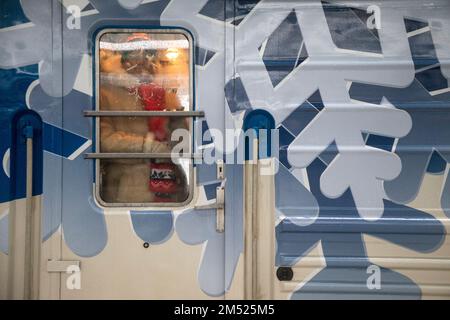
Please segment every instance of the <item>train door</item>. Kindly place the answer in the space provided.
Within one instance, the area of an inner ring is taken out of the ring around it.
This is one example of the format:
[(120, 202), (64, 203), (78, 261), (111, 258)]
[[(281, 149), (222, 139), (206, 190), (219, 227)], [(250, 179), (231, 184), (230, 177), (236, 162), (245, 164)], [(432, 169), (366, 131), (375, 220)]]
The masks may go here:
[[(242, 122), (242, 117), (232, 117), (225, 105), (225, 76), (233, 49), (232, 30), (222, 23), (229, 2), (143, 1), (43, 1), (12, 1), (2, 8), (11, 21), (2, 32), (2, 69), (17, 68), (14, 75), (21, 84), (5, 96), (19, 95), (22, 106), (36, 111), (42, 119), (43, 173), (41, 276), (40, 297), (46, 299), (107, 298), (223, 298), (232, 291), (235, 298), (240, 296), (239, 268), (242, 252), (242, 166), (230, 166), (222, 161), (196, 162), (198, 154), (222, 149), (224, 128)], [(168, 147), (164, 142), (169, 129), (181, 129), (188, 133), (179, 162), (171, 164)], [(5, 274), (3, 261), (7, 261), (6, 215), (2, 213), (2, 279)], [(221, 22), (211, 24), (211, 15), (220, 15)], [(171, 186), (181, 193), (161, 189), (161, 185)], [(203, 134), (209, 128), (215, 129), (220, 135)], [(5, 152), (4, 170), (7, 176), (7, 156)], [(170, 103), (170, 112), (164, 115)]]
[[(78, 28), (70, 24), (75, 16), (71, 10), (78, 7), (61, 6), (63, 95), (62, 99), (63, 129), (85, 139), (77, 154), (63, 163), (61, 180), (62, 198), (61, 299), (93, 298), (160, 299), (224, 299), (226, 289), (224, 211), (227, 202), (228, 174), (223, 165), (199, 161), (203, 150), (209, 146), (201, 138), (206, 126), (222, 131), (224, 127), (224, 60), (219, 57), (212, 58), (213, 52), (224, 52), (224, 27), (216, 27), (207, 38), (199, 32), (203, 25), (185, 24), (184, 16), (198, 5), (184, 1), (149, 1), (137, 6), (128, 5), (125, 1), (112, 2), (90, 1), (81, 10)], [(184, 144), (179, 157), (172, 159), (174, 144), (166, 143), (171, 133), (178, 129)], [(209, 72), (203, 71), (208, 62)]]

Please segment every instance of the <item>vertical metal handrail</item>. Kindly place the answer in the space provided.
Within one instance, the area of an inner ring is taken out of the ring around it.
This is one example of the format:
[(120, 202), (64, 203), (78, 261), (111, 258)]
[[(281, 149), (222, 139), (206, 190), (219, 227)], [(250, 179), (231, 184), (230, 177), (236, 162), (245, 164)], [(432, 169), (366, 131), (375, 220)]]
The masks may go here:
[(33, 191), (33, 180), (34, 176), (33, 169), (33, 160), (34, 156), (33, 141), (33, 127), (28, 125), (25, 129), (26, 145), (27, 154), (26, 157), (26, 202), (27, 228), (25, 250), (26, 255), (25, 276), (25, 299), (35, 300), (39, 299), (40, 271), (40, 260), (41, 238), (41, 220), (40, 211), (34, 212)]
[(252, 152), (245, 164), (244, 169), (244, 191), (245, 197), (244, 220), (244, 298), (249, 300), (262, 299), (269, 300), (274, 298), (274, 277), (275, 255), (274, 251), (275, 245), (274, 241), (275, 221), (275, 184), (274, 177), (275, 171), (273, 159), (259, 159), (260, 151), (259, 139), (255, 138), (250, 142)]
[(26, 216), (25, 237), (25, 263), (24, 286), (24, 299), (31, 299), (31, 291), (32, 283), (31, 285), (32, 273), (32, 247), (31, 249), (32, 241), (32, 210), (33, 212), (32, 204), (33, 196), (32, 192), (33, 178), (33, 137), (32, 128), (29, 127), (25, 128), (26, 144), (26, 208), (25, 212)]
[[(17, 299), (34, 300), (39, 299), (40, 257), (41, 235), (41, 218), (40, 211), (35, 209), (33, 195), (33, 180), (34, 174), (33, 169), (34, 147), (34, 129), (31, 125), (23, 128), (22, 132), (26, 142), (26, 166), (25, 199), (25, 208), (16, 202), (16, 209), (11, 212), (10, 223), (10, 250), (9, 254), (10, 258), (10, 275), (8, 293), (10, 299)], [(21, 216), (23, 213), (25, 217)]]
[(244, 167), (245, 173), (245, 179), (244, 183), (245, 187), (244, 233), (244, 299), (248, 300), (252, 300), (256, 299), (257, 285), (257, 232), (257, 204), (255, 201), (257, 198), (258, 172), (258, 139), (254, 139), (248, 142), (252, 145), (249, 149), (253, 151)]

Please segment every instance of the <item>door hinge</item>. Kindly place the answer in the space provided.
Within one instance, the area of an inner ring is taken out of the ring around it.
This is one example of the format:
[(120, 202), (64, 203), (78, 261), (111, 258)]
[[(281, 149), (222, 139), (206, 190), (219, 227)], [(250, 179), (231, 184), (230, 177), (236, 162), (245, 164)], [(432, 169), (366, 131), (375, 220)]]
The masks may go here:
[(216, 201), (217, 205), (216, 214), (216, 231), (220, 233), (223, 233), (225, 229), (225, 188), (222, 186), (216, 188)]
[(48, 260), (47, 263), (47, 272), (52, 273), (60, 273), (73, 272), (72, 268), (76, 268), (80, 269), (80, 261), (58, 260)]
[(216, 173), (218, 181), (219, 180), (224, 180), (225, 178), (225, 173), (224, 171), (225, 169), (223, 160), (218, 160), (216, 165), (217, 173)]

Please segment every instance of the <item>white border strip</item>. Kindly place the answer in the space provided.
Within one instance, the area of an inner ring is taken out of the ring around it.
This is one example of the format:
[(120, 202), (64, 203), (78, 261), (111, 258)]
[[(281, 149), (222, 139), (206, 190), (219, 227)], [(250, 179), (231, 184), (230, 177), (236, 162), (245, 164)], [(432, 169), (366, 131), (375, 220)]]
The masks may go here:
[(407, 34), (408, 37), (412, 37), (417, 35), (431, 31), (431, 28), (429, 26), (416, 30), (412, 31), (408, 33)]
[(89, 147), (91, 146), (92, 142), (92, 140), (88, 140), (76, 150), (68, 157), (69, 160), (73, 160), (75, 159)]
[(170, 48), (183, 49), (189, 49), (189, 40), (146, 40), (144, 41), (139, 41), (119, 43), (115, 43), (100, 41), (100, 49), (112, 50), (117, 51), (130, 51), (142, 49), (166, 49)]

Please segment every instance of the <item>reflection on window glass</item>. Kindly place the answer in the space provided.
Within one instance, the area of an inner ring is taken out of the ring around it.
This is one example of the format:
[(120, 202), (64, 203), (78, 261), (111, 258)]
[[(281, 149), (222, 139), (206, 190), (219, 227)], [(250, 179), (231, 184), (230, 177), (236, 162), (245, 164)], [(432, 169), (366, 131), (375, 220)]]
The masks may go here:
[[(106, 33), (100, 39), (100, 86), (105, 90), (105, 97), (100, 103), (100, 110), (156, 110), (160, 111), (167, 110), (188, 110), (190, 106), (189, 100), (190, 90), (189, 67), (189, 42), (185, 35), (181, 34), (153, 33)], [(132, 105), (124, 105), (120, 102), (127, 102), (126, 95), (121, 99), (111, 99), (108, 95), (109, 89), (118, 89), (125, 90), (130, 96), (138, 101)]]
[[(99, 37), (98, 50), (98, 109), (102, 111), (186, 111), (191, 108), (190, 85), (190, 42), (184, 34), (166, 32), (108, 32)], [(170, 159), (116, 159), (100, 161), (100, 179), (99, 194), (102, 201), (108, 203), (178, 203), (186, 201), (188, 197), (187, 189), (190, 166), (173, 163)], [(190, 119), (178, 117), (166, 117), (162, 116), (144, 117), (101, 117), (99, 121), (99, 150), (103, 153), (169, 153), (176, 142), (171, 141), (171, 133), (177, 129), (188, 129)]]

